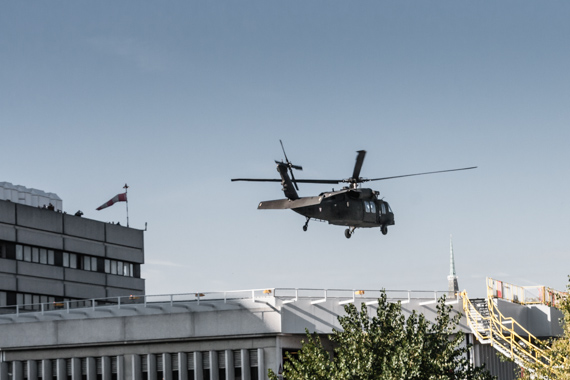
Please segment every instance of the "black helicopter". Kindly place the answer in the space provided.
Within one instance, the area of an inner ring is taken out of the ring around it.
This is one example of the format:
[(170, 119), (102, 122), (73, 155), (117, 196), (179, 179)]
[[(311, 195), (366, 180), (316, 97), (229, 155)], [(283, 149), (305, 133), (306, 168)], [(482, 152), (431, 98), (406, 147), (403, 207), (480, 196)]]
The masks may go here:
[[(275, 160), (281, 179), (267, 179), (235, 178), (230, 181), (275, 182), (281, 182), (286, 199), (259, 202), (258, 209), (291, 209), (307, 218), (302, 230), (307, 231), (308, 224), (311, 219), (327, 221), (329, 224), (347, 226), (345, 237), (350, 239), (356, 228), (370, 228), (379, 227), (383, 235), (387, 234), (389, 225), (394, 225), (394, 214), (387, 202), (379, 198), (379, 191), (360, 187), (360, 183), (405, 177), (464, 170), (477, 168), (471, 167), (411, 174), (369, 179), (360, 177), (360, 173), (366, 153), (364, 150), (357, 151), (356, 163), (351, 177), (346, 179), (334, 180), (310, 179), (295, 179), (293, 169), (302, 170), (302, 166), (294, 165), (288, 159), (282, 141), (280, 141), (285, 158), (285, 162)], [(349, 184), (340, 190), (321, 193), (317, 196), (307, 197), (299, 197), (296, 190), (299, 190), (297, 183), (335, 184), (344, 183)]]

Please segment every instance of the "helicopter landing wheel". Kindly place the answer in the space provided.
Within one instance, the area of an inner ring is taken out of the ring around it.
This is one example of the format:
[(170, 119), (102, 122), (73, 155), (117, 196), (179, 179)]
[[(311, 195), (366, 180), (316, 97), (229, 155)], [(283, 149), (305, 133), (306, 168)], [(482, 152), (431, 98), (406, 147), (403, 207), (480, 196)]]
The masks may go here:
[(381, 227), (381, 231), (383, 235), (386, 235), (388, 233), (388, 229), (386, 225), (382, 225)]
[(345, 237), (348, 239), (350, 239), (352, 235), (352, 234), (349, 228), (348, 227), (345, 231)]
[(303, 231), (307, 231), (308, 227), (308, 222), (309, 224), (310, 218), (308, 217), (306, 217), (306, 222), (303, 227)]

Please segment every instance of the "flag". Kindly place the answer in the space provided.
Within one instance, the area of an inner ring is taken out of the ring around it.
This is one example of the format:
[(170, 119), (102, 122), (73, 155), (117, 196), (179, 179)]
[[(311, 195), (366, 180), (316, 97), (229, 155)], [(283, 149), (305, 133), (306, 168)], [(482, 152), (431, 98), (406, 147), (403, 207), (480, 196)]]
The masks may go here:
[(117, 195), (110, 200), (98, 207), (96, 210), (101, 210), (110, 206), (118, 202), (126, 202), (127, 200), (127, 194), (126, 192)]

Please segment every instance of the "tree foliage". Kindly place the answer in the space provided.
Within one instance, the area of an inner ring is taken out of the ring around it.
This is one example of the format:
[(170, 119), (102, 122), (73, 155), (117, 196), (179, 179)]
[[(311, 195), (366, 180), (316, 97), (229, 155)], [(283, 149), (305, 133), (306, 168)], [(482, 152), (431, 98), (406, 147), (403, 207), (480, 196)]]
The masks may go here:
[[(288, 380), (364, 380), (368, 379), (387, 380), (420, 379), (424, 380), (457, 379), (493, 379), (483, 367), (474, 367), (468, 362), (466, 354), (469, 347), (463, 343), (464, 337), (463, 333), (455, 329), (462, 315), (451, 316), (451, 306), (445, 305), (445, 297), (440, 298), (437, 308), (437, 317), (434, 323), (427, 320), (423, 314), (419, 314), (414, 311), (406, 318), (402, 312), (401, 303), (389, 303), (383, 292), (378, 302), (377, 314), (370, 317), (366, 304), (362, 304), (359, 311), (353, 303), (345, 306), (346, 315), (338, 317), (342, 330), (334, 330), (329, 337), (334, 346), (333, 358), (324, 347), (318, 335), (307, 332), (307, 338), (296, 358), (289, 355), (283, 369), (283, 379)], [(273, 380), (280, 379), (273, 371), (269, 369), (269, 377)]]
[[(562, 325), (563, 333), (559, 338), (555, 338), (551, 343), (550, 347), (547, 351), (549, 355), (550, 359), (549, 365), (545, 366), (539, 363), (529, 364), (526, 368), (521, 371), (520, 379), (543, 379), (570, 380), (570, 299), (567, 297), (562, 299), (558, 307), (562, 311), (563, 315)], [(566, 289), (570, 294), (570, 283)]]

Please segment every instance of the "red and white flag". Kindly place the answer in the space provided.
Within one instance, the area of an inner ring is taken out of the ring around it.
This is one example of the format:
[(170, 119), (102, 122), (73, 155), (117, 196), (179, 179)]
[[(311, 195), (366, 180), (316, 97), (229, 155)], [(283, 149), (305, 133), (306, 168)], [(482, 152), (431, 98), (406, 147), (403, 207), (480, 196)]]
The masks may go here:
[(110, 206), (118, 202), (126, 202), (127, 200), (127, 194), (126, 192), (117, 195), (110, 200), (98, 207), (96, 210), (101, 210)]

